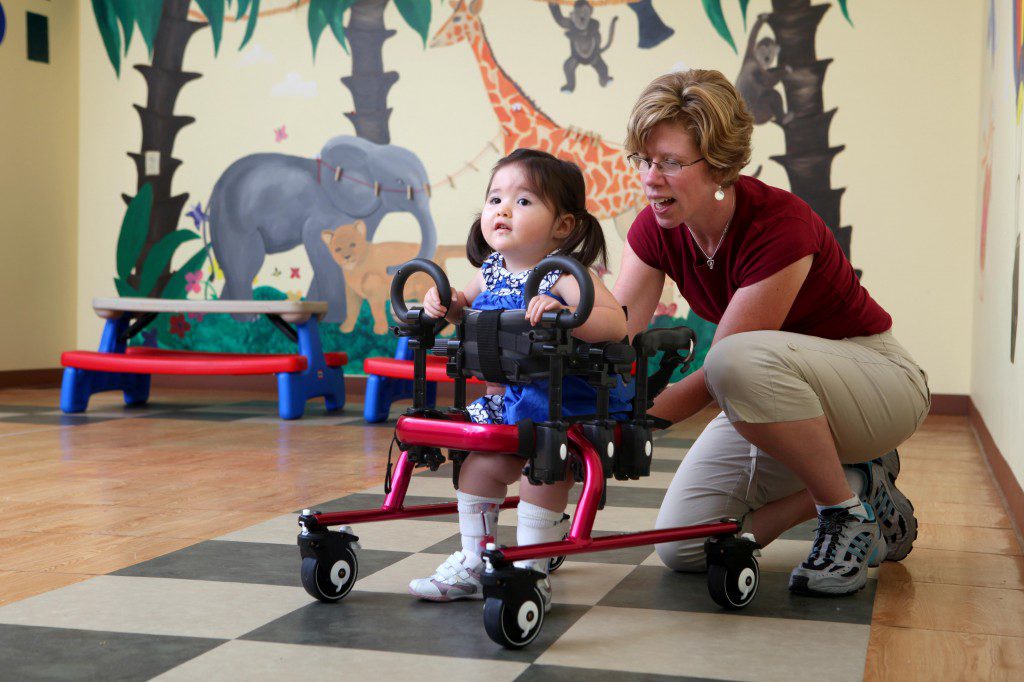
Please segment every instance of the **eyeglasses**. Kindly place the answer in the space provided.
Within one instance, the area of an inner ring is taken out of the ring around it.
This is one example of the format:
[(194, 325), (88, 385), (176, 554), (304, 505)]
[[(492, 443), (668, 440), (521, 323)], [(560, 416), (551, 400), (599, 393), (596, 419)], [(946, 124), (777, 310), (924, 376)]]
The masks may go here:
[(663, 176), (675, 176), (682, 168), (694, 165), (699, 162), (705, 160), (704, 156), (690, 163), (684, 163), (670, 159), (656, 162), (633, 153), (627, 159), (632, 167), (638, 172), (642, 174), (648, 173), (652, 167), (656, 167)]

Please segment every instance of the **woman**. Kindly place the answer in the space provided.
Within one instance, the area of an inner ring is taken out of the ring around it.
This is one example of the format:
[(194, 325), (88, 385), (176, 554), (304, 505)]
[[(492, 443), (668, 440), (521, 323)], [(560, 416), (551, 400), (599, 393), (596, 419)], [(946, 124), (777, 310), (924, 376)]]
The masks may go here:
[[(738, 173), (749, 162), (752, 118), (732, 84), (717, 71), (694, 70), (657, 77), (641, 94), (629, 118), (627, 148), (650, 203), (631, 225), (614, 294), (629, 310), (631, 336), (644, 328), (654, 312), (666, 275), (672, 279), (695, 313), (718, 326), (703, 368), (665, 390), (650, 413), (677, 423), (714, 401), (723, 409), (696, 440), (676, 474), (660, 510), (658, 528), (705, 523), (728, 517), (742, 519), (742, 529), (763, 546), (797, 523), (818, 516), (817, 533), (808, 559), (791, 572), (791, 591), (831, 595), (851, 593), (866, 585), (868, 564), (906, 557), (917, 534), (913, 508), (894, 484), (900, 465), (894, 448), (915, 432), (931, 406), (926, 375), (891, 334), (892, 319), (867, 293), (821, 218), (796, 196)], [(700, 540), (658, 546), (661, 559), (674, 570), (704, 570), (705, 560)]]

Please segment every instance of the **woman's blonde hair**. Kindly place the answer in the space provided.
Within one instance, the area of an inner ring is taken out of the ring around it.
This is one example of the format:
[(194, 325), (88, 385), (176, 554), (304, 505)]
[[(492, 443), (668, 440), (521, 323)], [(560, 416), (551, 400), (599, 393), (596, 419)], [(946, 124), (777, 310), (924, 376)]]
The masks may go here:
[(713, 177), (725, 187), (735, 183), (742, 168), (750, 162), (750, 142), (753, 126), (753, 118), (734, 86), (719, 71), (696, 69), (670, 73), (657, 78), (648, 85), (638, 99), (630, 115), (627, 127), (626, 149), (631, 153), (643, 154), (648, 137), (657, 125), (667, 121), (680, 123), (693, 135), (695, 143), (711, 169)]

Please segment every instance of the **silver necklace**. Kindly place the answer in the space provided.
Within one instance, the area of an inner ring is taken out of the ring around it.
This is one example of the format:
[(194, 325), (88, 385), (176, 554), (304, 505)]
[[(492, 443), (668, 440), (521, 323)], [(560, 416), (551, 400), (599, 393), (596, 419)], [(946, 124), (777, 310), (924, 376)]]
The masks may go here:
[(714, 259), (726, 236), (731, 223), (731, 216), (726, 224), (721, 237), (713, 252), (709, 255), (705, 253), (689, 225), (687, 227), (695, 244), (700, 252), (705, 257), (709, 270), (713, 270), (714, 263)]

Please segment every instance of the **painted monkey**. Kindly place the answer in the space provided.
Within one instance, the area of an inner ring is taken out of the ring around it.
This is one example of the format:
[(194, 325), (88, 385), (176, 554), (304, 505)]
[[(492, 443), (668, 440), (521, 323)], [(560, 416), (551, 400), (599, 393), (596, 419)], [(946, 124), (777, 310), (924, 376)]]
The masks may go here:
[[(755, 124), (762, 124), (774, 120), (783, 125), (788, 124), (794, 117), (793, 112), (785, 112), (781, 94), (775, 89), (781, 79), (781, 75), (771, 72), (772, 65), (778, 57), (780, 48), (773, 38), (767, 37), (758, 40), (757, 35), (770, 15), (761, 14), (752, 28), (746, 51), (735, 86), (742, 96), (755, 120)], [(793, 70), (788, 64), (785, 68), (787, 73)]]
[(560, 90), (564, 92), (573, 92), (576, 84), (575, 72), (579, 65), (592, 65), (598, 74), (600, 86), (604, 87), (613, 79), (608, 74), (608, 68), (601, 54), (609, 48), (613, 39), (617, 17), (613, 18), (609, 29), (607, 42), (603, 48), (600, 45), (600, 23), (592, 17), (593, 9), (588, 0), (576, 0), (568, 18), (563, 15), (558, 3), (549, 3), (549, 8), (554, 19), (564, 30), (570, 42), (570, 54), (563, 66), (567, 82)]

